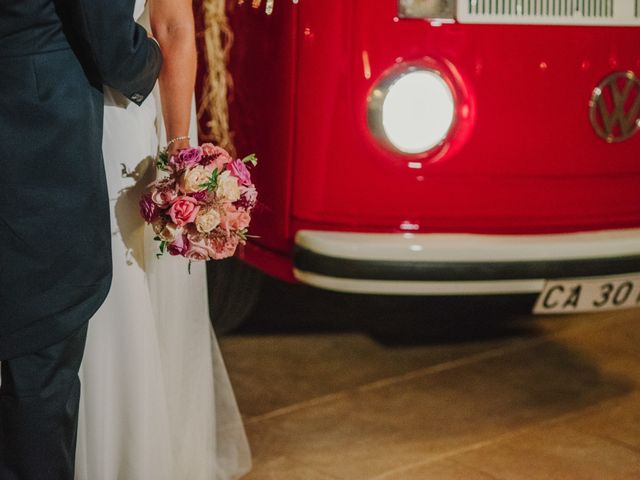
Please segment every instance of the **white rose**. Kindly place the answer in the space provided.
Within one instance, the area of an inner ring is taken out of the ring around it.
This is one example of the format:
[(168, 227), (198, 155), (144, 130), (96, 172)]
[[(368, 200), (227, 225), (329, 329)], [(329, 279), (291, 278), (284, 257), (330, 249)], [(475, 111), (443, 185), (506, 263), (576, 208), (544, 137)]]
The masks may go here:
[(239, 199), (241, 194), (239, 185), (236, 177), (232, 176), (230, 171), (226, 170), (218, 177), (218, 185), (216, 191), (216, 195), (221, 199), (225, 199), (231, 202), (235, 202)]
[(195, 221), (196, 226), (197, 230), (201, 233), (208, 233), (215, 229), (220, 223), (221, 219), (220, 214), (216, 210), (212, 209), (210, 210), (206, 210), (200, 213), (197, 217)]
[(181, 190), (185, 193), (193, 193), (201, 191), (204, 189), (202, 185), (207, 183), (211, 176), (212, 172), (209, 168), (201, 166), (196, 166), (186, 171), (183, 175), (179, 182)]
[(173, 242), (178, 236), (182, 234), (182, 228), (171, 222), (169, 222), (159, 234), (161, 240), (168, 242)]

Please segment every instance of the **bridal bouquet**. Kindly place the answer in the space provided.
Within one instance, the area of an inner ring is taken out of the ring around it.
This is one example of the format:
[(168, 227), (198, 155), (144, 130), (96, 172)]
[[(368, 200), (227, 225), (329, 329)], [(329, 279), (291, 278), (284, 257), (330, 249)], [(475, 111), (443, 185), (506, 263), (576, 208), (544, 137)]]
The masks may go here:
[(159, 257), (166, 252), (174, 256), (182, 256), (192, 260), (202, 260), (221, 259), (233, 256), (238, 245), (246, 243), (252, 210), (257, 201), (257, 191), (251, 180), (249, 165), (257, 165), (257, 158), (253, 155), (240, 159), (233, 159), (227, 151), (210, 143), (206, 143), (198, 147), (185, 149), (170, 157), (166, 151), (159, 153), (158, 168), (166, 174), (151, 184), (147, 193), (143, 194), (140, 201), (140, 212), (145, 221), (151, 225), (156, 235), (155, 239), (159, 244)]

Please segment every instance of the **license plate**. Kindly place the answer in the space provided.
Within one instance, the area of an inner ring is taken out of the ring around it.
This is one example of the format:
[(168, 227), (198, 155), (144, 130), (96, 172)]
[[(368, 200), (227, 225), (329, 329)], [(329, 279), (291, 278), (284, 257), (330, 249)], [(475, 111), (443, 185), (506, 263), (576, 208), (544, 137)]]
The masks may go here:
[(534, 314), (549, 314), (587, 312), (621, 309), (640, 306), (640, 274), (632, 276), (608, 277), (584, 279), (563, 279), (547, 281), (542, 292), (539, 296), (533, 311)]

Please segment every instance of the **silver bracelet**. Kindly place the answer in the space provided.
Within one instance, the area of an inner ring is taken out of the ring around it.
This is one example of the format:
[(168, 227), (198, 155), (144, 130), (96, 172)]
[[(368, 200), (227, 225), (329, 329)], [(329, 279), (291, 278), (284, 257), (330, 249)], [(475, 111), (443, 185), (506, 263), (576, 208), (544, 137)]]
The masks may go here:
[(180, 136), (172, 139), (167, 142), (167, 148), (168, 148), (174, 143), (181, 140), (188, 140), (191, 138), (188, 136)]

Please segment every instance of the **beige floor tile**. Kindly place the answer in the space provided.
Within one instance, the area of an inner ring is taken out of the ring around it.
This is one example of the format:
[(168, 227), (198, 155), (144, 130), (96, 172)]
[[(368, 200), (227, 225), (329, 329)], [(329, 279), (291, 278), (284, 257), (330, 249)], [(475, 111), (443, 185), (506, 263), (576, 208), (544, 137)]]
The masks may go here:
[(374, 389), (361, 389), (336, 400), (249, 424), (250, 435), (255, 455), (259, 459), (282, 455), (329, 475), (352, 480), (369, 479), (395, 469), (399, 465), (416, 464), (481, 441), (487, 440), (514, 430), (564, 416), (615, 398), (626, 396), (631, 388), (626, 382), (603, 375), (590, 359), (560, 344), (546, 343), (533, 348), (415, 379)]
[(392, 347), (382, 345), (363, 334), (346, 333), (341, 334), (290, 335), (276, 336), (249, 336), (227, 337), (221, 343), (223, 353), (238, 400), (240, 408), (245, 416), (254, 416), (318, 397), (339, 392), (382, 379), (450, 361), (500, 346), (514, 340), (510, 339), (452, 345), (431, 345)]
[(548, 428), (538, 428), (529, 432), (491, 446), (472, 451), (452, 457), (453, 461), (482, 470), (500, 479), (509, 480), (637, 480), (640, 476), (640, 457), (637, 452), (600, 438), (580, 433), (565, 426), (555, 426)]
[(385, 475), (379, 480), (495, 480), (495, 478), (478, 470), (449, 461), (440, 461), (424, 465), (400, 470), (395, 473)]
[(637, 450), (640, 457), (640, 393), (635, 393), (619, 402), (612, 404), (597, 411), (571, 420), (565, 424), (581, 432), (613, 440), (629, 447)]
[(624, 351), (640, 357), (640, 308), (617, 313), (616, 322), (612, 322), (605, 328), (598, 330), (598, 335), (593, 339), (599, 341), (602, 346), (609, 346), (612, 351)]
[(583, 329), (578, 335), (568, 332), (559, 334), (553, 339), (558, 343), (581, 354), (597, 367), (602, 374), (612, 377), (617, 377), (622, 381), (635, 384), (636, 388), (640, 388), (640, 309), (617, 313), (616, 321), (608, 322), (595, 322), (593, 328)]
[(547, 334), (554, 334), (572, 331), (578, 329), (582, 331), (586, 329), (599, 329), (603, 326), (624, 323), (637, 320), (640, 309), (628, 309), (630, 310), (610, 311), (584, 314), (568, 315), (556, 315), (534, 316), (529, 317), (529, 320), (534, 322), (539, 330)]
[(263, 463), (256, 463), (249, 475), (242, 478), (242, 480), (336, 480), (336, 478), (325, 475), (304, 466), (296, 463), (284, 457), (279, 457)]
[[(257, 416), (285, 407), (419, 369), (441, 364), (493, 349), (550, 335), (559, 336), (557, 343), (565, 344), (567, 349), (585, 352), (608, 373), (622, 372), (625, 377), (634, 376), (640, 386), (640, 368), (631, 368), (634, 363), (640, 362), (640, 309), (626, 311), (574, 316), (531, 317), (518, 320), (518, 324), (530, 329), (529, 333), (479, 341), (441, 344), (436, 343), (408, 346), (384, 346), (362, 333), (343, 333), (296, 335), (231, 336), (221, 339), (221, 345), (241, 410), (245, 416)], [(624, 352), (630, 355), (626, 357), (619, 355)]]

